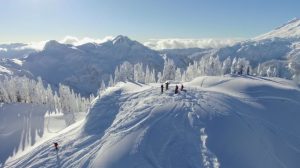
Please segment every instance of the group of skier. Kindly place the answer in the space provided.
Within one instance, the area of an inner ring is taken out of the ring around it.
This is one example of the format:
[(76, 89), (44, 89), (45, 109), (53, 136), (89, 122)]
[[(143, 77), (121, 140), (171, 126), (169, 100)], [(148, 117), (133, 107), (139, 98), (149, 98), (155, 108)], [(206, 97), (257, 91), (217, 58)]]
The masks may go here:
[[(168, 90), (169, 88), (169, 84), (171, 84), (167, 81), (165, 84), (165, 90)], [(175, 94), (178, 94), (179, 92), (179, 88), (177, 84), (175, 87)], [(161, 84), (161, 93), (165, 92), (164, 91), (164, 84)], [(182, 83), (180, 89), (182, 91), (184, 91), (184, 87)]]

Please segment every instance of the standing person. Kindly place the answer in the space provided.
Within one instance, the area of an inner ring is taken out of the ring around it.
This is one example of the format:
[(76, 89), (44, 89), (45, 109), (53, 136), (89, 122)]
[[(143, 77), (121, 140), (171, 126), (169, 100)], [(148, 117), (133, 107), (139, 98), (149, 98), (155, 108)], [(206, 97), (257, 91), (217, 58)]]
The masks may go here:
[(179, 93), (178, 92), (178, 85), (176, 85), (175, 90), (175, 94)]
[(248, 65), (247, 70), (247, 75), (250, 75), (250, 69)]
[(244, 69), (243, 65), (241, 65), (239, 73), (239, 75), (243, 75), (243, 67)]
[(161, 93), (163, 93), (164, 87), (162, 83), (161, 86)]
[(54, 146), (56, 151), (58, 150), (58, 143), (56, 142), (54, 142)]
[(169, 82), (167, 80), (166, 85), (166, 90), (168, 90)]
[(184, 87), (182, 83), (181, 86), (181, 91), (183, 91)]

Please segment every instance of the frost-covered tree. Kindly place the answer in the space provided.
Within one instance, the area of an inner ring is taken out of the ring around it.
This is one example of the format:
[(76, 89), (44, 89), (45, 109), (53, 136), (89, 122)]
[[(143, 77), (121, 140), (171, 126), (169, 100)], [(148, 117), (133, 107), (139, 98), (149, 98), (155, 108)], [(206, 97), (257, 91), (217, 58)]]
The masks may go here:
[(268, 67), (267, 72), (267, 76), (270, 77), (272, 76), (272, 71), (271, 67)]
[(236, 66), (238, 74), (239, 74), (243, 75), (241, 74), (246, 74), (248, 67), (250, 68), (250, 65), (249, 61), (244, 58), (238, 58), (237, 64)]
[(64, 113), (65, 119), (67, 125), (70, 125), (76, 121), (74, 112), (72, 111), (70, 101), (72, 101), (72, 93), (70, 89), (66, 86), (61, 84), (59, 84), (59, 92), (60, 98), (61, 112), (63, 112)]
[(3, 102), (10, 103), (11, 101), (9, 97), (9, 96), (8, 92), (6, 88), (7, 84), (6, 86), (5, 81), (0, 81), (0, 102)]
[(274, 77), (278, 77), (279, 75), (278, 68), (274, 67), (273, 70), (272, 76)]
[(150, 75), (150, 83), (156, 83), (156, 81), (155, 74), (156, 74), (154, 69), (153, 69)]
[(225, 62), (224, 64), (220, 61), (219, 57), (214, 57), (210, 56), (208, 57), (202, 57), (199, 62), (195, 61), (194, 62), (189, 64), (185, 71), (183, 71), (181, 76), (182, 81), (189, 81), (199, 76), (207, 75), (212, 76), (224, 74), (222, 72), (224, 71), (223, 67), (228, 69), (230, 67), (226, 64), (232, 64)]
[(232, 74), (236, 74), (237, 72), (237, 58), (235, 57), (232, 62), (231, 64), (230, 73)]
[(54, 95), (54, 97), (53, 95), (55, 110), (56, 108), (55, 112), (60, 112), (61, 110), (60, 98), (59, 97), (57, 92), (55, 90)]
[(182, 79), (181, 70), (182, 69), (178, 68), (177, 67), (175, 77), (175, 81), (176, 81), (180, 82)]
[(46, 95), (45, 92), (45, 91), (42, 79), (40, 78), (42, 77), (38, 77), (37, 80), (38, 80), (35, 89), (36, 87), (36, 98), (37, 98), (36, 102), (40, 102), (42, 104), (46, 104), (45, 96), (42, 95)]
[(50, 84), (48, 84), (45, 93), (44, 91), (45, 95), (45, 104), (47, 104), (50, 110), (53, 111), (55, 110), (55, 102), (53, 92), (51, 87)]
[(121, 81), (133, 81), (134, 78), (133, 75), (134, 74), (133, 65), (126, 61), (120, 65), (120, 71)]
[(134, 69), (133, 65), (126, 61), (121, 64), (121, 65), (116, 67), (114, 75), (115, 77), (114, 83), (120, 82), (121, 81), (125, 82), (126, 81), (133, 81), (134, 79)]
[(134, 65), (134, 80), (135, 82), (144, 83), (145, 81), (145, 73), (143, 69), (143, 64), (139, 63), (138, 63)]
[(145, 77), (145, 83), (151, 83), (151, 72), (147, 64), (146, 68)]
[(165, 60), (164, 65), (164, 67), (162, 75), (162, 81), (173, 80), (175, 80), (175, 76), (176, 68), (174, 61), (170, 59), (166, 59), (168, 60)]
[(102, 80), (100, 88), (103, 92), (104, 91), (106, 87), (105, 82)]
[(117, 66), (114, 73), (114, 84), (116, 84), (118, 82), (122, 81), (120, 72), (119, 67), (120, 66)]
[(116, 67), (114, 75), (115, 76), (115, 80), (114, 84), (121, 81), (125, 82), (128, 81), (134, 81), (140, 83), (154, 83), (156, 82), (156, 78), (155, 76), (156, 74), (154, 69), (151, 70), (149, 66), (148, 65), (144, 66), (142, 63), (138, 63), (133, 65), (126, 61), (125, 62)]
[(181, 81), (188, 81), (186, 78), (186, 71), (183, 71)]
[(217, 75), (221, 75), (222, 64), (221, 63), (218, 56), (214, 58), (215, 57), (210, 56), (209, 59), (208, 57), (206, 62), (208, 63), (205, 64), (206, 68), (205, 68), (206, 70), (205, 75), (213, 76)]
[(164, 82), (162, 80), (162, 76), (161, 72), (158, 72), (157, 77), (157, 83), (159, 83)]
[[(41, 104), (48, 108), (49, 111), (55, 111), (61, 112), (65, 114), (72, 114), (83, 111), (85, 111), (88, 109), (78, 108), (84, 103), (90, 102), (90, 100), (82, 97), (78, 94), (77, 94), (67, 86), (59, 84), (59, 94), (55, 91), (53, 91), (50, 85), (45, 85), (40, 77), (36, 81), (25, 77), (8, 77), (6, 76), (0, 79), (0, 102), (5, 103), (22, 103)], [(68, 125), (74, 122), (75, 118), (73, 116), (73, 121), (71, 120), (68, 121)]]
[(108, 85), (108, 87), (112, 87), (114, 84), (114, 83), (112, 75), (110, 75)]
[(292, 71), (294, 75), (293, 74), (292, 78), (295, 82), (299, 84), (300, 82), (300, 64), (295, 62), (290, 62), (288, 66), (291, 71)]
[(247, 70), (250, 69), (251, 69), (250, 62), (244, 58), (237, 58), (235, 57), (232, 62), (231, 66), (230, 70), (231, 68), (231, 74), (238, 74), (242, 75), (243, 74), (247, 74)]
[(222, 66), (222, 75), (229, 74), (231, 71), (231, 66), (232, 62), (230, 58), (231, 57), (228, 57), (223, 61)]
[(98, 91), (98, 95), (101, 95), (102, 93), (106, 88), (106, 86), (103, 80), (102, 81), (100, 87)]
[(193, 73), (195, 73), (195, 69), (196, 65), (194, 64), (189, 64), (189, 67), (188, 65), (187, 69), (184, 74), (185, 76), (185, 81), (189, 81), (195, 78), (196, 75)]

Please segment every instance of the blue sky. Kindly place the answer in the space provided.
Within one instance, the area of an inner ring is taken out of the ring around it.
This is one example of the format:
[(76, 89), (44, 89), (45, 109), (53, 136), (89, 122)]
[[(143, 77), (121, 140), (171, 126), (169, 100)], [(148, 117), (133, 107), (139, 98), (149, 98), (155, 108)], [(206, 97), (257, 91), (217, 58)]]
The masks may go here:
[(282, 24), (295, 17), (299, 17), (299, 11), (300, 1), (292, 0), (0, 0), (0, 43), (7, 42), (24, 42), (37, 41), (51, 39), (60, 39), (67, 35), (75, 36), (80, 38), (85, 37), (100, 38), (111, 35), (114, 36), (119, 34), (126, 35), (136, 40), (143, 41), (153, 38), (234, 38), (238, 37), (247, 38), (252, 37), (266, 32)]

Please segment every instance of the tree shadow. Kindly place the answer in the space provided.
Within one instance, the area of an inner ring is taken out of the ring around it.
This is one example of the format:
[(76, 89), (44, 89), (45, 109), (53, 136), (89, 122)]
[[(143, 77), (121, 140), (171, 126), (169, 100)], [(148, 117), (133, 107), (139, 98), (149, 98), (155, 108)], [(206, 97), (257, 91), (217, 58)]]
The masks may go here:
[(25, 150), (26, 146), (33, 146), (36, 142), (37, 136), (42, 137), (44, 133), (44, 116), (47, 111), (44, 105), (20, 104), (5, 104), (0, 107), (0, 117), (1, 115), (0, 122), (0, 165), (4, 165), (7, 159), (12, 156), (21, 151)]

